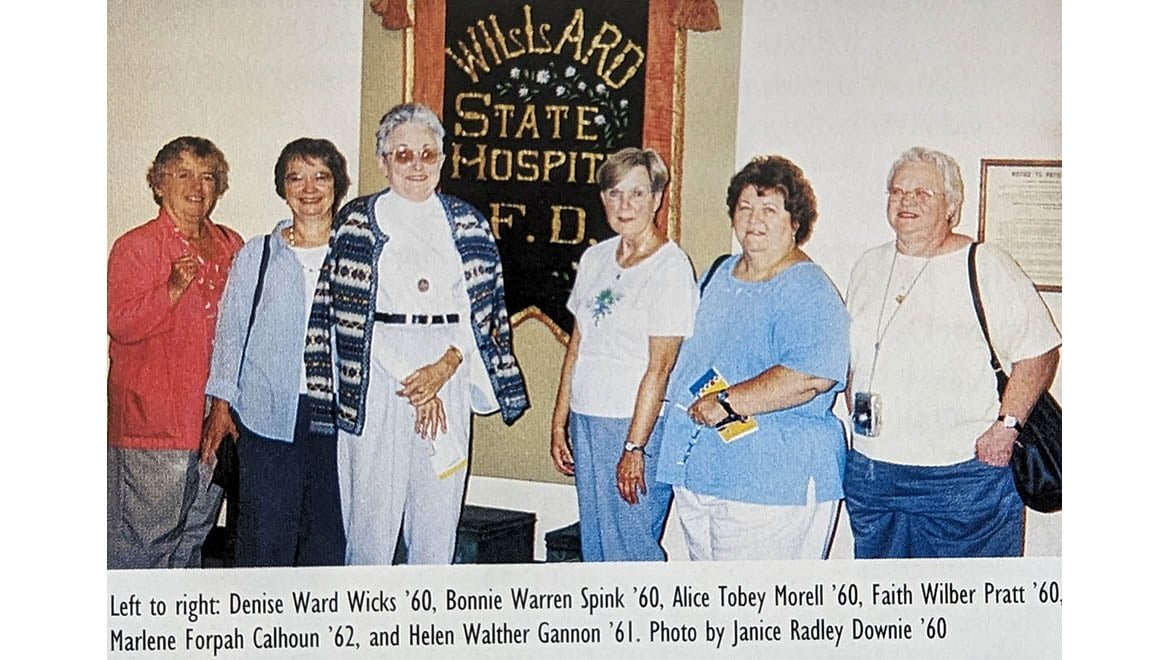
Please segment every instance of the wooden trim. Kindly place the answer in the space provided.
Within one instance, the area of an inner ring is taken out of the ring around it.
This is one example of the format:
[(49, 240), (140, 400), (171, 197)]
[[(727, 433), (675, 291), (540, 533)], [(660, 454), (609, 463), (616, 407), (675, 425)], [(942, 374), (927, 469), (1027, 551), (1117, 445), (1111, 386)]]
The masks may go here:
[(675, 72), (673, 93), (674, 101), (671, 116), (671, 149), (669, 163), (671, 178), (669, 183), (668, 236), (677, 243), (681, 242), (682, 179), (684, 168), (684, 138), (686, 83), (686, 63), (687, 33), (685, 29), (678, 28), (675, 35), (674, 52)]
[(402, 92), (403, 102), (413, 101), (413, 87), (416, 73), (415, 68), (415, 32), (414, 28), (415, 0), (406, 0), (406, 11), (408, 15), (409, 25), (404, 29), (403, 40), (403, 81)]
[(413, 0), (414, 10), (413, 46), (414, 77), (411, 87), (412, 100), (426, 105), (442, 119), (445, 70), (445, 42), (446, 0)]
[(555, 322), (538, 308), (534, 306), (530, 306), (512, 315), (510, 319), (514, 327), (519, 325), (522, 322), (529, 319), (534, 319), (540, 322), (548, 328), (562, 345), (567, 345), (570, 339), (570, 335), (562, 330)]
[(649, 0), (646, 64), (646, 97), (644, 107), (643, 146), (654, 149), (667, 163), (671, 181), (667, 191), (668, 197), (664, 213), (660, 210), (655, 223), (674, 238), (677, 233), (677, 201), (679, 194), (677, 183), (681, 176), (681, 170), (677, 168), (673, 145), (674, 123), (674, 109), (676, 105), (676, 72), (675, 41), (677, 32), (674, 23), (674, 17), (677, 7), (677, 0)]

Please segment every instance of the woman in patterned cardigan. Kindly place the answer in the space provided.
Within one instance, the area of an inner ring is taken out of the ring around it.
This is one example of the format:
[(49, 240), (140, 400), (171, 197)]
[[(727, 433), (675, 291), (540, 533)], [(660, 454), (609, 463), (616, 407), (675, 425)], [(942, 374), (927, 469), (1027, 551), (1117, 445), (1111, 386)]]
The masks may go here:
[(348, 564), (391, 564), (401, 528), (408, 563), (451, 563), (466, 480), (471, 414), (500, 411), (506, 423), (514, 422), (528, 406), (523, 379), (512, 350), (510, 325), (505, 305), (501, 261), (488, 223), (476, 209), (460, 199), (436, 193), (442, 161), (443, 126), (431, 110), (416, 103), (397, 105), (383, 117), (377, 132), (377, 151), (389, 188), (349, 202), (335, 218), (330, 244), (309, 321), (305, 356), (309, 395), (314, 401), (311, 434), (338, 432), (338, 465)]

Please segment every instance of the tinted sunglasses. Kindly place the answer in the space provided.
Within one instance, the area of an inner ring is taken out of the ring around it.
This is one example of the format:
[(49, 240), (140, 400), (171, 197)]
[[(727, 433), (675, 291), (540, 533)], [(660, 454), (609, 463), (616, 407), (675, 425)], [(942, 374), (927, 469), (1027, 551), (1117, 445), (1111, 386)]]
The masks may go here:
[(401, 165), (409, 165), (415, 162), (416, 159), (427, 165), (432, 165), (438, 162), (442, 157), (442, 153), (430, 147), (425, 147), (419, 152), (405, 146), (400, 146), (389, 154), (395, 162)]

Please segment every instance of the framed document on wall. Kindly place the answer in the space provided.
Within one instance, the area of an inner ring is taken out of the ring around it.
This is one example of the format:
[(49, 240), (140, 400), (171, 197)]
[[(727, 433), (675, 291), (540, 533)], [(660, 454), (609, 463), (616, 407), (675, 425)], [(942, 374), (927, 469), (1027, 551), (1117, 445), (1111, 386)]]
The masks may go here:
[(1012, 255), (1041, 291), (1061, 292), (1062, 288), (1062, 255), (1061, 232), (1062, 202), (1062, 160), (981, 159), (979, 219), (979, 240), (1001, 245)]

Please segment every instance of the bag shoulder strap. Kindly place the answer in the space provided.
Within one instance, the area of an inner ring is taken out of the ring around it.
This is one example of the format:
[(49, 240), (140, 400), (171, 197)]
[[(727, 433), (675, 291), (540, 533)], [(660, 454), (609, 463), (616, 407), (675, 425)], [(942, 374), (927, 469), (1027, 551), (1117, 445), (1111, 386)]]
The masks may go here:
[(242, 373), (242, 368), (253, 325), (255, 321), (258, 305), (262, 295), (264, 281), (271, 250), (271, 233), (264, 240), (262, 253), (258, 271), (257, 282), (253, 297), (250, 315), (246, 333), (245, 340), (241, 354), (239, 368), (237, 375), (237, 384)]
[(733, 255), (729, 253), (718, 256), (712, 263), (699, 286), (700, 297), (702, 295), (711, 279), (722, 263)]
[(977, 277), (976, 262), (976, 252), (979, 242), (971, 242), (968, 253), (968, 273), (969, 285), (974, 306), (981, 330), (988, 347), (991, 366), (996, 375), (1000, 397), (1006, 384), (1007, 377), (997, 356), (991, 342)]

